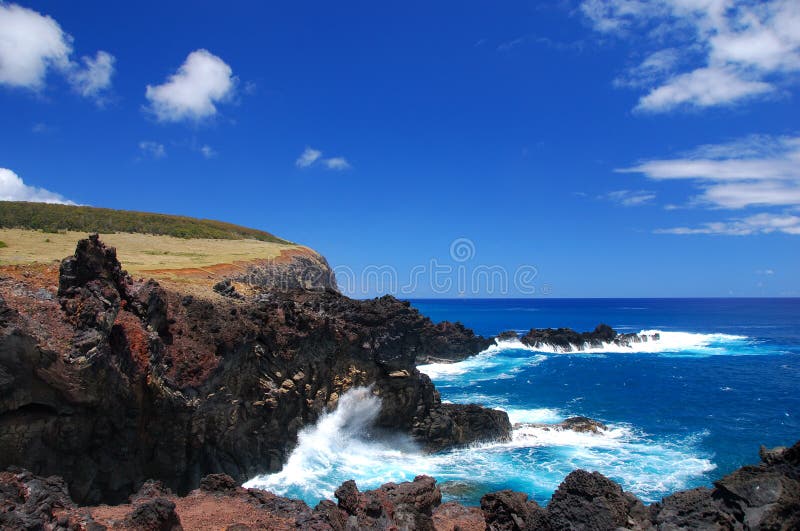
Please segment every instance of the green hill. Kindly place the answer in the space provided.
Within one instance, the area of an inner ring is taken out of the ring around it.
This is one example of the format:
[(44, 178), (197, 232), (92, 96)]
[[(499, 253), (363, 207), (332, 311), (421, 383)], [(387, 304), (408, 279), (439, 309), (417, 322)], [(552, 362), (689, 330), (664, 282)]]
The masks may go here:
[(252, 239), (268, 242), (286, 244), (291, 243), (267, 232), (218, 221), (180, 216), (90, 207), (26, 202), (0, 201), (0, 228), (13, 228), (39, 230), (53, 233), (61, 231), (95, 232), (102, 233), (133, 233), (171, 236), (186, 239), (222, 239), (231, 240)]

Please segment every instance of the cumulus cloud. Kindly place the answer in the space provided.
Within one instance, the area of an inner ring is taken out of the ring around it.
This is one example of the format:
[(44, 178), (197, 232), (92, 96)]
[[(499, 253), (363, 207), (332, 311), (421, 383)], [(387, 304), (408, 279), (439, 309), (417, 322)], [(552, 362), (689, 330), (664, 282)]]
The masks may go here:
[(610, 200), (623, 206), (640, 206), (651, 202), (656, 198), (656, 194), (652, 191), (640, 190), (617, 190), (599, 196), (600, 199)]
[(758, 234), (766, 234), (778, 232), (793, 235), (800, 235), (800, 217), (794, 215), (782, 214), (760, 213), (748, 217), (728, 220), (726, 221), (705, 223), (697, 227), (678, 227), (656, 230), (655, 233), (686, 235), (698, 234), (744, 236)]
[[(647, 92), (639, 100), (636, 110), (646, 112), (664, 112), (683, 107), (702, 108), (735, 104), (750, 98), (762, 97), (776, 92), (782, 82), (791, 82), (800, 70), (800, 3), (795, 0), (771, 0), (759, 2), (738, 2), (734, 0), (704, 0), (689, 2), (685, 0), (583, 0), (580, 10), (596, 31), (635, 43), (637, 49), (650, 47), (648, 55), (614, 83), (623, 86), (643, 87)], [(676, 70), (678, 64), (686, 65), (684, 71)]]
[(84, 57), (81, 64), (72, 59), (73, 49), (73, 38), (63, 30), (55, 20), (34, 10), (11, 4), (0, 3), (0, 83), (8, 86), (38, 91), (44, 88), (47, 75), (50, 70), (55, 70), (64, 76), (76, 92), (83, 96), (98, 99), (103, 91), (109, 89), (114, 69), (114, 57), (107, 52), (99, 51), (94, 58)]
[(26, 185), (20, 177), (16, 173), (9, 169), (5, 168), (0, 168), (0, 201), (21, 201), (64, 204), (74, 205), (75, 203), (65, 198), (59, 194), (38, 187)]
[(152, 158), (156, 159), (160, 159), (166, 157), (166, 150), (164, 145), (160, 143), (153, 141), (141, 141), (139, 144), (140, 151), (145, 155)]
[(217, 56), (204, 49), (200, 49), (190, 53), (177, 72), (169, 77), (162, 85), (147, 85), (145, 94), (149, 104), (149, 109), (159, 121), (176, 122), (187, 120), (198, 121), (214, 116), (218, 112), (216, 105), (230, 100), (235, 92), (237, 81), (230, 66)]
[(316, 164), (320, 164), (327, 169), (340, 171), (351, 168), (350, 164), (345, 158), (340, 156), (327, 158), (322, 158), (323, 153), (319, 150), (310, 147), (306, 147), (299, 157), (295, 160), (295, 165), (300, 168), (307, 168)]

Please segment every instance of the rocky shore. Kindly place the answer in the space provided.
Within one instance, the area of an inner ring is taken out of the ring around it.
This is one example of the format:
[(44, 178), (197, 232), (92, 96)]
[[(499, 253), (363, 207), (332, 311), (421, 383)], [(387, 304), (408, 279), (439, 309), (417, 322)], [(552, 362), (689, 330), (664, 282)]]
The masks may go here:
[[(95, 236), (79, 241), (75, 254), (54, 265), (0, 266), (0, 471), (0, 529), (96, 530), (107, 529), (335, 529), (513, 530), (518, 529), (797, 529), (800, 521), (800, 443), (789, 449), (761, 450), (762, 464), (741, 468), (708, 488), (679, 492), (649, 507), (600, 473), (578, 470), (568, 475), (544, 508), (520, 492), (502, 491), (484, 495), (478, 508), (442, 501), (442, 487), (427, 476), (363, 492), (350, 480), (335, 490), (336, 502), (325, 500), (312, 509), (304, 502), (237, 486), (255, 475), (279, 470), (296, 444), (298, 432), (335, 407), (345, 391), (362, 386), (382, 399), (375, 427), (405, 433), (428, 451), (510, 437), (512, 427), (505, 412), (474, 405), (444, 404), (429, 378), (414, 367), (418, 361), (454, 361), (482, 351), (493, 343), (458, 323), (433, 323), (405, 302), (389, 297), (357, 302), (336, 292), (326, 261), (315, 256), (256, 271), (188, 290), (179, 282), (134, 279), (123, 270), (113, 250)], [(592, 332), (578, 333), (569, 329), (532, 330), (522, 337), (509, 332), (497, 338), (565, 351), (612, 343), (625, 345), (659, 338), (617, 333), (603, 324)], [(606, 427), (586, 417), (574, 417), (545, 429), (596, 432)], [(315, 269), (313, 279), (306, 270), (310, 263)]]
[(607, 530), (748, 529), (795, 530), (800, 526), (800, 441), (791, 448), (761, 449), (762, 463), (744, 467), (717, 481), (713, 487), (678, 492), (649, 507), (600, 473), (577, 470), (567, 476), (544, 508), (521, 492), (506, 490), (483, 495), (479, 507), (465, 507), (456, 502), (442, 503), (442, 493), (434, 478), (419, 475), (412, 482), (388, 483), (375, 490), (361, 492), (353, 481), (344, 482), (335, 492), (336, 502), (325, 500), (312, 509), (302, 501), (285, 498), (261, 490), (240, 488), (232, 478), (223, 474), (208, 475), (200, 483), (199, 488), (182, 497), (174, 495), (161, 481), (147, 481), (127, 503), (115, 506), (78, 507), (69, 497), (66, 483), (59, 477), (42, 478), (17, 468), (0, 473), (0, 528), (101, 531), (105, 529), (166, 531), (226, 529), (230, 531), (307, 529), (318, 530), (435, 530), (439, 531), (562, 530)]
[(279, 277), (290, 288), (298, 284), (284, 280), (301, 267), (293, 261), (287, 271), (248, 276), (248, 296), (234, 296), (236, 283), (187, 295), (179, 285), (132, 278), (123, 271), (114, 251), (94, 236), (79, 242), (75, 254), (59, 264), (0, 267), (0, 471), (13, 464), (45, 476), (56, 475), (66, 478), (70, 495), (77, 503), (121, 503), (147, 479), (156, 479), (180, 495), (198, 487), (202, 476), (224, 472), (240, 483), (258, 474), (279, 470), (296, 442), (298, 430), (314, 422), (351, 387), (368, 386), (383, 400), (377, 426), (407, 433), (423, 447), (433, 451), (483, 440), (509, 438), (511, 427), (506, 413), (473, 405), (444, 404), (429, 378), (415, 369), (416, 357), (444, 355), (476, 342), (474, 335), (463, 327), (446, 323), (436, 325), (407, 304), (389, 296), (367, 301), (351, 300), (325, 285), (315, 289), (286, 289), (258, 282)]

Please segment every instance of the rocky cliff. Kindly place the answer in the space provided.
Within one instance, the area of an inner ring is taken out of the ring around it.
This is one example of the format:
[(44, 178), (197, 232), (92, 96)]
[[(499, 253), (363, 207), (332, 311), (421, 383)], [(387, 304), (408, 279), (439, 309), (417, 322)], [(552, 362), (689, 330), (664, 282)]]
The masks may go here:
[[(334, 407), (341, 393), (355, 386), (370, 385), (373, 392), (383, 398), (378, 426), (407, 432), (424, 447), (433, 450), (484, 439), (509, 437), (510, 425), (505, 413), (480, 407), (443, 404), (429, 378), (415, 370), (416, 357), (437, 356), (469, 341), (471, 333), (454, 325), (435, 325), (405, 303), (388, 296), (368, 301), (351, 300), (320, 284), (313, 291), (289, 284), (281, 289), (262, 289), (281, 273), (273, 270), (252, 278), (247, 296), (236, 296), (235, 282), (213, 293), (182, 292), (180, 282), (168, 285), (149, 280), (134, 280), (121, 269), (114, 249), (104, 246), (96, 236), (80, 241), (74, 255), (55, 266), (7, 266), (0, 269), (0, 470), (10, 465), (23, 466), (35, 474), (63, 476), (67, 481), (71, 498), (80, 503), (120, 502), (149, 478), (161, 479), (165, 486), (182, 494), (196, 487), (207, 473), (227, 473), (239, 483), (257, 474), (280, 469), (303, 426), (313, 423), (326, 408)], [(292, 260), (292, 279), (301, 266)]]
[(57, 477), (41, 478), (19, 468), (0, 473), (0, 526), (4, 529), (83, 529), (87, 530), (124, 529), (176, 531), (182, 529), (202, 530), (221, 529), (241, 531), (260, 529), (363, 530), (509, 531), (538, 530), (667, 530), (690, 529), (737, 530), (795, 530), (800, 528), (800, 441), (791, 448), (762, 450), (762, 464), (743, 467), (715, 483), (714, 487), (678, 492), (649, 507), (600, 473), (577, 470), (567, 476), (544, 508), (523, 493), (506, 490), (483, 495), (479, 507), (466, 507), (454, 502), (441, 503), (443, 496), (434, 478), (420, 475), (411, 482), (385, 484), (378, 489), (361, 492), (353, 481), (344, 482), (335, 492), (337, 503), (325, 499), (312, 509), (301, 501), (280, 497), (265, 491), (237, 487), (233, 478), (217, 473), (201, 480), (199, 488), (183, 498), (175, 495), (161, 482), (149, 481), (125, 505), (78, 508), (68, 496), (65, 482)]

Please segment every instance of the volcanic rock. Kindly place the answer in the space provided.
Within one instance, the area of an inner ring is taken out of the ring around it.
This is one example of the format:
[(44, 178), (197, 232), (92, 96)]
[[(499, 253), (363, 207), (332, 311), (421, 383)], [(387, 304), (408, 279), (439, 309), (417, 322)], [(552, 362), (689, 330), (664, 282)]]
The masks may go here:
[[(475, 406), (444, 404), (429, 378), (415, 370), (415, 358), (464, 349), (479, 349), (485, 341), (458, 324), (435, 325), (407, 303), (388, 296), (366, 301), (352, 300), (330, 289), (262, 291), (259, 297), (233, 300), (195, 291), (188, 295), (175, 286), (144, 280), (134, 281), (122, 270), (115, 253), (94, 235), (79, 242), (74, 256), (64, 259), (58, 273), (44, 266), (11, 267), (0, 279), (0, 467), (24, 465), (37, 474), (66, 476), (72, 498), (82, 503), (122, 502), (148, 478), (161, 480), (166, 488), (182, 494), (196, 487), (207, 473), (225, 473), (238, 484), (256, 475), (279, 470), (295, 445), (299, 430), (336, 406), (339, 397), (353, 387), (370, 386), (383, 402), (376, 427), (408, 433), (422, 445), (432, 450), (510, 435), (507, 414)], [(49, 300), (28, 295), (58, 284), (58, 299)]]

